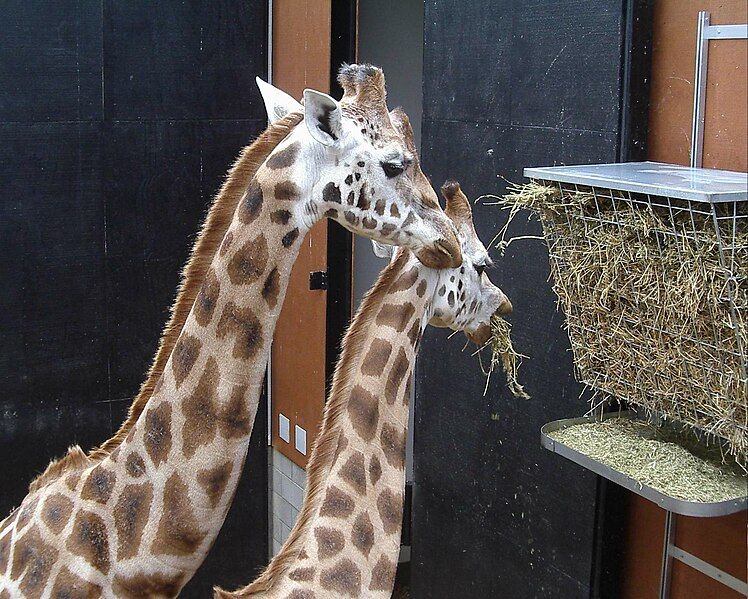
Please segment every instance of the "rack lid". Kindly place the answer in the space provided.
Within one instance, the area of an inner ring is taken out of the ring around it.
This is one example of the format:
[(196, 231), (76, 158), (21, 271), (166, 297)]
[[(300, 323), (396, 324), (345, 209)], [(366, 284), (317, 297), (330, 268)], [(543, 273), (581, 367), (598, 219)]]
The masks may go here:
[(631, 162), (627, 163), (524, 168), (524, 176), (528, 178), (574, 184), (662, 196), (708, 203), (744, 201), (748, 199), (748, 173), (702, 168), (694, 168), (654, 162)]

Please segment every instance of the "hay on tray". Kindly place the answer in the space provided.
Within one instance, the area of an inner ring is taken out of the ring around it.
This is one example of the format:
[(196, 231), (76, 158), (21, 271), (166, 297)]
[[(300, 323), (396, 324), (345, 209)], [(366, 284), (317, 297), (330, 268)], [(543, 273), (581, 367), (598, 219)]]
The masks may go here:
[(719, 451), (697, 456), (681, 445), (679, 437), (675, 432), (653, 426), (642, 421), (614, 417), (601, 421), (574, 425), (549, 433), (551, 438), (637, 481), (641, 485), (646, 485), (664, 494), (681, 500), (697, 502), (719, 502), (744, 497), (748, 483), (746, 476), (735, 464), (724, 464)]
[(518, 380), (518, 370), (523, 356), (515, 351), (511, 338), (511, 323), (496, 315), (490, 321), (492, 334), (488, 343), (491, 349), (491, 358), (488, 370), (486, 374), (487, 378), (485, 388), (487, 392), (491, 374), (500, 364), (507, 378), (507, 387), (514, 396), (524, 399), (529, 399), (530, 397)]
[(497, 203), (510, 212), (508, 222), (497, 234), (498, 248), (505, 248), (508, 225), (521, 209), (529, 209), (539, 216), (549, 250), (554, 289), (563, 308), (579, 379), (595, 389), (728, 440), (728, 449), (745, 464), (748, 451), (748, 380), (746, 376), (746, 349), (748, 345), (748, 203), (706, 205), (664, 197), (639, 196), (613, 190), (570, 189), (533, 183), (513, 187)]

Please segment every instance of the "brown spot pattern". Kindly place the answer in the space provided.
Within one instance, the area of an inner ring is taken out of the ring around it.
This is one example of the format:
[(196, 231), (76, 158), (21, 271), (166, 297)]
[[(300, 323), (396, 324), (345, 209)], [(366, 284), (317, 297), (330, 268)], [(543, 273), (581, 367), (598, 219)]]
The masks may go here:
[(81, 498), (85, 500), (92, 500), (102, 504), (106, 504), (110, 496), (116, 480), (114, 472), (107, 470), (98, 464), (89, 474), (83, 485), (81, 493)]
[(221, 339), (230, 334), (235, 337), (232, 353), (233, 358), (246, 360), (254, 357), (259, 350), (262, 339), (262, 327), (251, 307), (240, 308), (232, 302), (228, 302), (225, 306), (217, 327), (217, 337)]
[(155, 538), (150, 549), (157, 555), (163, 554), (187, 556), (195, 552), (205, 537), (205, 533), (201, 531), (189, 501), (188, 488), (176, 472), (169, 477), (164, 487), (163, 502), (163, 511)]
[(213, 468), (202, 470), (197, 473), (197, 481), (209, 499), (211, 507), (215, 509), (218, 505), (223, 495), (233, 470), (233, 466), (231, 460), (226, 462)]
[(275, 224), (286, 225), (289, 221), (291, 217), (291, 212), (287, 210), (283, 209), (281, 210), (277, 210), (272, 212), (270, 216), (271, 221)]
[(211, 356), (207, 361), (205, 368), (193, 392), (185, 398), (181, 406), (184, 417), (184, 422), (182, 430), (182, 451), (189, 460), (198, 448), (211, 442), (215, 437), (217, 430), (217, 416), (215, 404), (215, 397), (220, 379), (220, 373), (216, 360)]
[(294, 242), (295, 242), (299, 235), (299, 228), (295, 228), (290, 231), (284, 235), (281, 241), (282, 245), (287, 248), (292, 246)]
[(403, 332), (415, 313), (415, 308), (413, 304), (409, 302), (400, 305), (389, 303), (382, 305), (376, 317), (376, 324), (382, 326), (387, 326), (392, 328), (399, 332)]
[(250, 433), (252, 428), (253, 420), (253, 415), (250, 414), (248, 403), (245, 399), (247, 389), (247, 385), (235, 385), (233, 389), (230, 397), (224, 408), (220, 411), (218, 424), (220, 435), (226, 439), (232, 439), (239, 438)]
[(62, 567), (56, 578), (52, 589), (51, 596), (54, 599), (96, 599), (102, 596), (102, 589), (100, 586), (85, 580), (72, 573), (67, 567)]
[(11, 579), (20, 581), (19, 588), (25, 596), (40, 597), (49, 577), (52, 568), (57, 559), (59, 551), (51, 545), (45, 543), (39, 531), (37, 526), (33, 526), (14, 544), (13, 559), (10, 574)]
[(320, 510), (320, 515), (338, 518), (346, 518), (350, 516), (354, 509), (354, 500), (347, 493), (332, 485), (327, 491), (326, 495)]
[(376, 220), (372, 217), (368, 216), (364, 216), (362, 220), (362, 225), (364, 229), (368, 229), (371, 230), (376, 229), (377, 224), (378, 224)]
[(220, 284), (214, 270), (210, 267), (206, 275), (197, 297), (194, 310), (196, 321), (202, 326), (209, 324), (212, 318), (220, 292)]
[(351, 540), (353, 544), (362, 554), (368, 558), (371, 549), (374, 543), (375, 535), (373, 525), (367, 512), (363, 511), (355, 519), (351, 535)]
[(148, 574), (138, 574), (130, 577), (126, 577), (119, 575), (115, 576), (113, 583), (113, 589), (115, 596), (127, 599), (148, 599), (154, 597), (173, 597), (177, 596), (184, 582), (184, 575), (180, 574), (169, 576), (156, 573), (150, 573)]
[(345, 211), (344, 214), (345, 219), (349, 224), (353, 226), (357, 226), (358, 224), (358, 217), (351, 211)]
[(320, 583), (322, 587), (327, 590), (333, 591), (345, 596), (357, 598), (361, 596), (361, 572), (352, 560), (347, 558), (343, 558), (330, 568), (323, 570), (320, 575)]
[(316, 527), (314, 530), (314, 535), (316, 539), (318, 556), (321, 559), (327, 559), (336, 555), (342, 551), (345, 545), (345, 539), (343, 534), (338, 530), (328, 527)]
[(110, 559), (107, 529), (105, 523), (96, 513), (80, 510), (76, 516), (72, 532), (66, 543), (66, 547), (71, 553), (83, 557), (96, 569), (106, 575), (110, 568)]
[(372, 576), (369, 590), (376, 591), (384, 591), (391, 592), (394, 586), (396, 571), (396, 564), (382, 554), (377, 562), (372, 572)]
[(277, 268), (275, 266), (270, 272), (265, 280), (261, 294), (271, 309), (275, 308), (277, 304), (280, 291), (280, 276)]
[(421, 323), (420, 319), (416, 319), (413, 323), (411, 327), (408, 332), (408, 337), (410, 341), (413, 348), (417, 348), (421, 333)]
[(377, 398), (375, 397), (360, 385), (356, 385), (351, 391), (350, 397), (347, 408), (350, 419), (354, 429), (359, 435), (363, 439), (368, 442), (372, 440), (375, 436), (379, 418), (379, 408)]
[(384, 215), (385, 210), (386, 206), (386, 202), (382, 199), (378, 199), (376, 202), (375, 207), (375, 212), (381, 216)]
[(315, 594), (312, 590), (299, 589), (295, 589), (288, 595), (287, 595), (285, 599), (315, 599)]
[(160, 463), (165, 462), (168, 456), (172, 444), (171, 425), (171, 407), (168, 403), (164, 402), (154, 408), (146, 407), (144, 438), (144, 444), (147, 452), (155, 467), (158, 467)]
[(266, 239), (264, 235), (260, 234), (255, 239), (247, 241), (233, 256), (230, 260), (227, 266), (227, 272), (232, 283), (236, 285), (247, 285), (253, 283), (259, 279), (267, 267), (268, 259), (268, 247)]
[(328, 182), (323, 189), (322, 196), (323, 201), (328, 202), (341, 204), (341, 195), (339, 187), (332, 182)]
[(279, 151), (274, 151), (267, 160), (266, 163), (267, 167), (271, 169), (276, 170), (289, 167), (295, 162), (297, 155), (300, 149), (300, 142), (293, 142), (283, 149)]
[(383, 452), (388, 463), (394, 468), (399, 470), (404, 469), (406, 439), (405, 430), (399, 430), (389, 423), (385, 423), (382, 428), (380, 439)]
[(249, 184), (246, 192), (240, 203), (238, 210), (238, 216), (240, 221), (245, 224), (250, 224), (257, 218), (261, 211), (263, 202), (263, 193), (260, 185), (256, 178), (253, 178)]
[(397, 226), (393, 224), (387, 223), (386, 223), (381, 227), (380, 232), (382, 236), (386, 237), (392, 234), (397, 228)]
[(398, 392), (403, 381), (409, 372), (409, 367), (410, 363), (404, 348), (400, 347), (388, 377), (385, 387), (385, 397), (388, 404), (391, 405), (395, 402), (398, 396)]
[(282, 201), (292, 201), (299, 197), (300, 192), (297, 186), (291, 181), (282, 181), (277, 184), (274, 189), (274, 194), (276, 199)]
[(23, 529), (30, 521), (35, 512), (40, 497), (37, 496), (27, 502), (24, 502), (19, 509), (16, 521), (16, 530), (19, 531)]
[(62, 531), (69, 520), (72, 512), (73, 505), (72, 501), (62, 494), (57, 493), (50, 496), (45, 500), (42, 511), (42, 518), (48, 528), (56, 534), (58, 534)]
[(348, 459), (339, 472), (340, 478), (350, 485), (360, 496), (366, 494), (366, 479), (364, 455), (359, 451), (355, 451)]
[(398, 277), (398, 278), (390, 288), (390, 292), (397, 292), (410, 289), (418, 279), (419, 274), (417, 265), (412, 267), (412, 268)]
[(128, 559), (137, 555), (141, 544), (143, 531), (149, 516), (153, 493), (150, 483), (126, 485), (121, 493), (113, 511), (114, 522), (117, 535), (117, 560), (123, 560)]
[(131, 452), (126, 459), (125, 466), (126, 471), (132, 478), (137, 478), (144, 474), (145, 470), (145, 463), (141, 456), (135, 452)]
[(312, 581), (315, 575), (315, 567), (305, 567), (303, 568), (297, 568), (290, 571), (289, 576), (290, 579), (297, 582)]
[(392, 349), (392, 345), (386, 340), (375, 338), (367, 352), (362, 363), (361, 370), (362, 374), (377, 377), (381, 375), (389, 359)]
[(385, 531), (388, 535), (399, 531), (402, 519), (402, 494), (396, 494), (389, 489), (384, 489), (377, 499), (377, 509)]
[(372, 485), (376, 485), (382, 474), (382, 469), (381, 464), (379, 459), (376, 455), (371, 457), (369, 468), (369, 474)]
[(416, 290), (418, 297), (423, 297), (427, 288), (427, 283), (425, 279), (421, 280)]
[(175, 378), (177, 388), (179, 388), (189, 374), (198, 358), (202, 344), (199, 339), (184, 332), (180, 336), (175, 346), (171, 357), (172, 367), (172, 371)]

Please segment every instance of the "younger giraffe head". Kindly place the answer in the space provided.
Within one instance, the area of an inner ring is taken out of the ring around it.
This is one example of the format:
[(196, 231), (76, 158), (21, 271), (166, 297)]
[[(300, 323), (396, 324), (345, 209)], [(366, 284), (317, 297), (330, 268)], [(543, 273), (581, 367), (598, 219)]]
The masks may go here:
[(435, 192), (420, 168), (411, 128), (406, 115), (399, 109), (388, 112), (384, 76), (381, 69), (368, 65), (344, 65), (338, 79), (345, 92), (340, 102), (323, 93), (306, 89), (302, 105), (285, 93), (257, 79), (271, 122), (293, 112), (303, 112), (306, 133), (300, 140), (297, 135), (281, 148), (297, 142), (302, 146), (296, 151), (305, 151), (305, 166), (309, 176), (317, 181), (312, 200), (317, 206), (305, 210), (311, 220), (321, 214), (334, 219), (353, 232), (385, 244), (408, 247), (426, 265), (433, 268), (455, 267), (461, 264), (461, 251), (452, 222), (441, 209)]
[[(433, 270), (421, 265), (420, 269), (434, 279), (433, 296), (428, 306), (429, 324), (438, 327), (446, 327), (456, 331), (463, 331), (470, 340), (480, 346), (487, 342), (491, 335), (490, 320), (492, 316), (509, 314), (512, 310), (511, 302), (503, 292), (489, 280), (485, 270), (493, 264), (485, 247), (478, 237), (474, 227), (470, 203), (457, 182), (448, 180), (441, 189), (446, 201), (446, 213), (457, 228), (463, 259), (462, 265), (456, 268)], [(392, 256), (390, 248), (374, 243), (375, 253), (381, 257)]]

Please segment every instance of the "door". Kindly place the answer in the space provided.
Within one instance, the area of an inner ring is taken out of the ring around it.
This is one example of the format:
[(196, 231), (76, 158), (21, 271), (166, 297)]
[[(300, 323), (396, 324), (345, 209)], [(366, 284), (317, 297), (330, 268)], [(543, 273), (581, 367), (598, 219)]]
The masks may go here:
[[(285, 301), (274, 336), (271, 365), (271, 445), (301, 467), (305, 467), (320, 420), (325, 399), (326, 365), (327, 295), (326, 289), (310, 289), (310, 273), (327, 272), (327, 222), (323, 219), (307, 234), (293, 269)], [(305, 87), (329, 93), (330, 72), (331, 0), (274, 0), (272, 35), (272, 83), (300, 100)]]

